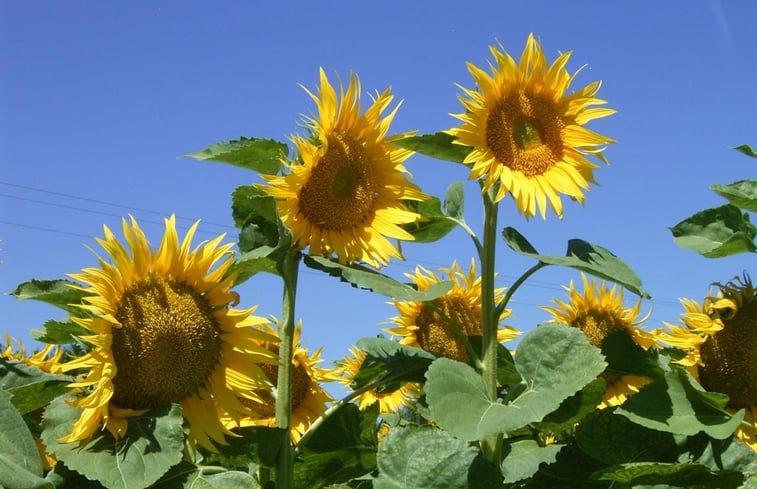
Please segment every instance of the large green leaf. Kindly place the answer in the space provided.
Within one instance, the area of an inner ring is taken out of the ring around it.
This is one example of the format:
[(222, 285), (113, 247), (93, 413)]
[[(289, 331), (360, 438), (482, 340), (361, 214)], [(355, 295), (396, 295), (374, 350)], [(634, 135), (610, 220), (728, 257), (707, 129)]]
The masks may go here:
[(31, 489), (52, 488), (52, 484), (46, 482), (42, 477), (42, 463), (34, 440), (21, 415), (10, 402), (10, 394), (0, 389), (0, 487), (20, 489)]
[(428, 289), (421, 291), (400, 282), (390, 277), (364, 267), (355, 264), (350, 266), (341, 264), (322, 256), (312, 256), (306, 255), (303, 262), (311, 268), (329, 273), (330, 275), (338, 277), (344, 282), (350, 283), (353, 287), (370, 290), (379, 294), (402, 301), (431, 301), (450, 291), (454, 285), (452, 281), (443, 281), (434, 285)]
[(71, 433), (73, 424), (81, 414), (81, 410), (68, 404), (63, 396), (51, 402), (46, 410), (42, 424), (42, 438), (49, 451), (70, 468), (93, 480), (97, 480), (110, 489), (142, 489), (151, 485), (182, 459), (184, 443), (183, 419), (178, 405), (156, 410), (153, 414), (129, 419), (127, 432), (124, 438), (117, 440), (105, 429), (88, 441), (67, 443), (60, 440)]
[(746, 155), (756, 158), (757, 158), (757, 151), (747, 144), (743, 144), (734, 148), (735, 149), (741, 152)]
[(414, 136), (398, 140), (393, 142), (397, 146), (417, 152), (438, 159), (462, 163), (473, 148), (453, 143), (454, 137), (443, 132), (436, 132), (438, 133)]
[(67, 391), (67, 384), (73, 382), (74, 378), (66, 375), (52, 374), (43, 371), (35, 367), (19, 362), (10, 361), (0, 358), (0, 387), (12, 395), (11, 401), (15, 407), (21, 414), (25, 414), (45, 405), (49, 402)]
[(690, 436), (703, 431), (713, 438), (724, 439), (730, 436), (739, 425), (743, 417), (743, 411), (733, 416), (723, 410), (723, 398), (720, 394), (713, 396), (694, 385), (690, 375), (681, 368), (674, 365), (670, 370), (665, 372), (663, 376), (644, 386), (637, 394), (630, 396), (616, 412), (636, 423), (655, 430)]
[(626, 328), (610, 333), (603, 339), (601, 349), (608, 363), (606, 373), (614, 375), (632, 375), (656, 378), (662, 376), (663, 372), (659, 365), (656, 350), (652, 349), (646, 350), (634, 341)]
[(544, 417), (542, 421), (536, 424), (537, 429), (544, 433), (558, 433), (565, 430), (570, 430), (586, 416), (597, 408), (597, 406), (602, 400), (604, 395), (606, 384), (602, 378), (597, 378), (588, 384), (579, 391), (562, 402), (558, 409)]
[(288, 431), (284, 429), (260, 426), (254, 426), (234, 429), (235, 436), (226, 437), (227, 444), (218, 447), (218, 453), (207, 453), (205, 460), (205, 465), (221, 465), (227, 468), (246, 469), (251, 462), (268, 467), (274, 467), (281, 446), (288, 435)]
[(524, 489), (609, 489), (613, 486), (608, 482), (595, 480), (591, 478), (592, 473), (603, 468), (603, 466), (587, 456), (574, 444), (568, 444), (557, 454), (555, 462), (547, 465), (542, 465), (539, 471), (534, 474), (531, 478), (521, 482), (516, 487)]
[(281, 166), (281, 160), (286, 158), (288, 154), (288, 148), (286, 144), (272, 139), (263, 139), (241, 137), (237, 140), (223, 141), (212, 145), (204, 149), (183, 156), (203, 161), (211, 160), (230, 164), (247, 169), (253, 170), (263, 174), (276, 174)]
[(519, 254), (533, 258), (545, 264), (567, 266), (610, 281), (615, 282), (642, 297), (649, 297), (649, 294), (641, 289), (641, 280), (631, 268), (616, 256), (606, 249), (579, 239), (569, 239), (566, 256), (546, 255), (539, 254), (526, 238), (512, 227), (506, 227), (503, 231), (504, 240), (509, 247)]
[(84, 316), (88, 315), (84, 310), (75, 305), (82, 304), (82, 298), (91, 295), (71, 286), (79, 285), (74, 282), (66, 280), (42, 280), (32, 279), (32, 280), (19, 284), (15, 290), (9, 293), (20, 300), (27, 300), (31, 299), (47, 303), (60, 308), (68, 312), (78, 316)]
[(554, 444), (545, 446), (540, 446), (536, 441), (526, 439), (504, 444), (504, 458), (501, 464), (501, 469), (505, 483), (513, 483), (532, 476), (538, 471), (541, 464), (550, 464), (555, 462), (557, 455), (565, 445)]
[(757, 180), (753, 179), (746, 179), (726, 185), (722, 184), (712, 184), (711, 189), (720, 195), (729, 200), (730, 204), (749, 211), (757, 212)]
[(757, 232), (757, 228), (750, 222), (749, 215), (733, 205), (727, 204), (720, 207), (700, 211), (670, 228), (676, 243), (680, 246), (695, 251), (708, 258), (717, 258), (745, 252), (757, 252), (757, 247), (754, 242)]
[(204, 464), (200, 468), (186, 461), (182, 462), (172, 468), (160, 480), (150, 487), (154, 489), (263, 489), (258, 481), (248, 473), (233, 470), (225, 471), (221, 467)]
[(374, 482), (374, 489), (468, 489), (468, 470), (477, 453), (475, 448), (443, 431), (430, 427), (412, 427), (393, 428), (379, 446), (378, 457), (379, 476)]
[(661, 484), (667, 484), (675, 487), (725, 489), (734, 489), (739, 487), (743, 481), (743, 476), (740, 472), (726, 471), (714, 472), (704, 465), (694, 463), (674, 464), (666, 463), (640, 462), (638, 463), (628, 463), (615, 466), (596, 472), (593, 476), (599, 480), (613, 481), (630, 486)]
[(432, 197), (424, 201), (405, 201), (405, 204), (408, 209), (421, 215), (423, 219), (419, 221), (407, 224), (402, 227), (413, 236), (415, 242), (426, 243), (437, 241), (447, 235), (457, 224), (455, 221), (449, 218), (442, 212), (440, 199), (436, 197)]
[(540, 421), (548, 414), (559, 408), (562, 402), (592, 381), (603, 371), (606, 365), (599, 350), (590, 344), (585, 335), (577, 329), (558, 324), (547, 323), (536, 328), (522, 339), (515, 354), (515, 367), (522, 378), (525, 387), (522, 393), (511, 403), (507, 405), (492, 401), (488, 398), (485, 385), (479, 374), (468, 365), (445, 358), (435, 360), (427, 370), (426, 396), (432, 418), (441, 427), (461, 439), (469, 441), (481, 440), (492, 434), (512, 431), (531, 423)]
[(400, 343), (383, 338), (363, 338), (357, 342), (357, 348), (365, 352), (366, 357), (361, 365), (359, 372), (354, 376), (352, 388), (357, 389), (372, 382), (385, 379), (391, 381), (393, 385), (382, 386), (382, 390), (388, 392), (394, 387), (398, 389), (400, 382), (423, 382), (425, 373), (428, 367), (436, 357), (432, 354), (422, 349), (400, 344)]
[(89, 334), (89, 331), (77, 324), (71, 321), (66, 321), (48, 320), (43, 325), (43, 329), (33, 329), (29, 331), (30, 336), (34, 339), (41, 342), (51, 344), (66, 344), (74, 342), (76, 337)]
[(714, 439), (702, 433), (693, 437), (688, 437), (682, 446), (682, 450), (677, 461), (682, 463), (693, 462), (704, 464), (714, 471), (723, 470), (738, 471), (743, 473), (748, 482), (742, 489), (757, 489), (757, 453), (736, 437), (730, 437), (723, 440)]

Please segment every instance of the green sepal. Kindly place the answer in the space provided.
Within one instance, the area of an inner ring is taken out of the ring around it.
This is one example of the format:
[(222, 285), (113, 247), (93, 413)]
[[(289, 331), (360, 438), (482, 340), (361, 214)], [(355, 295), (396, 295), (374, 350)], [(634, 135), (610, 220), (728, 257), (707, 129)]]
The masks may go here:
[(0, 486), (19, 489), (36, 489), (47, 488), (52, 489), (52, 484), (46, 482), (42, 477), (43, 473), (41, 459), (34, 440), (21, 415), (15, 408), (11, 402), (11, 395), (0, 389)]
[(421, 291), (387, 276), (357, 264), (345, 265), (325, 257), (313, 255), (305, 255), (304, 264), (313, 269), (325, 272), (332, 276), (339, 277), (342, 282), (350, 283), (353, 287), (370, 290), (376, 293), (401, 301), (417, 301), (422, 302), (434, 300), (453, 289), (454, 283), (449, 280), (440, 282), (425, 290)]
[(434, 355), (422, 349), (405, 345), (383, 338), (363, 338), (357, 342), (357, 348), (365, 352), (366, 357), (362, 363), (360, 369), (353, 379), (351, 389), (356, 390), (370, 383), (387, 381), (378, 388), (382, 392), (390, 392), (399, 388), (403, 382), (421, 382), (425, 380), (424, 375), (428, 367), (435, 359)]
[(462, 163), (472, 150), (472, 147), (460, 145), (454, 143), (455, 138), (444, 132), (437, 132), (437, 133), (414, 136), (393, 141), (393, 144), (402, 148), (414, 151), (418, 153), (438, 159), (460, 163)]
[(582, 420), (576, 429), (575, 434), (576, 441), (581, 449), (588, 455), (599, 462), (610, 465), (639, 461), (646, 461), (671, 462), (675, 461), (677, 448), (673, 436), (669, 433), (647, 428), (631, 421), (625, 417), (614, 414), (614, 409), (609, 408), (594, 411)]
[(695, 463), (673, 463), (639, 462), (637, 463), (627, 463), (614, 466), (596, 472), (592, 475), (596, 480), (611, 481), (629, 486), (664, 484), (675, 487), (684, 487), (692, 489), (736, 489), (743, 483), (743, 477), (741, 473), (733, 471), (712, 471), (704, 465)]
[(29, 331), (29, 335), (33, 339), (44, 343), (61, 345), (76, 342), (76, 338), (90, 333), (87, 329), (71, 321), (46, 320), (42, 329), (33, 329)]
[(522, 255), (530, 257), (548, 265), (560, 265), (573, 268), (612, 282), (616, 282), (632, 292), (642, 297), (650, 297), (648, 293), (641, 289), (641, 280), (629, 266), (615, 255), (601, 246), (595, 245), (579, 239), (569, 239), (566, 256), (546, 255), (539, 254), (526, 238), (515, 229), (511, 227), (505, 227), (502, 233), (506, 244), (514, 251)]
[(748, 213), (743, 212), (737, 207), (729, 203), (720, 207), (712, 208), (700, 211), (670, 228), (676, 243), (680, 246), (694, 251), (708, 258), (717, 258), (745, 252), (757, 252), (757, 247), (754, 242), (757, 233), (757, 229), (750, 221)]
[(501, 463), (501, 471), (504, 477), (504, 483), (513, 483), (533, 476), (539, 469), (542, 464), (550, 464), (555, 462), (557, 455), (564, 446), (560, 444), (555, 444), (544, 446), (540, 446), (535, 440), (525, 439), (526, 440), (506, 441), (503, 446), (503, 452), (504, 458)]
[(622, 406), (617, 409), (616, 413), (626, 417), (635, 423), (653, 429), (688, 436), (703, 432), (716, 439), (724, 439), (730, 436), (742, 421), (744, 414), (743, 410), (732, 416), (723, 409), (728, 397), (721, 394), (705, 392), (682, 367), (671, 364), (663, 376), (642, 387), (639, 392), (628, 398)]
[(68, 404), (63, 396), (51, 402), (44, 414), (41, 437), (49, 452), (72, 469), (93, 480), (97, 480), (110, 489), (144, 489), (155, 482), (182, 459), (184, 444), (183, 420), (180, 407), (176, 404), (128, 420), (128, 429), (124, 438), (117, 440), (106, 430), (99, 431), (88, 441), (67, 443), (60, 440), (71, 433), (73, 425), (81, 414), (82, 410)]
[(468, 444), (439, 429), (425, 426), (421, 427), (411, 426), (393, 428), (379, 445), (378, 456), (378, 464), (379, 474), (373, 484), (374, 489), (402, 489), (413, 488), (436, 489), (467, 489), (469, 469), (477, 454), (477, 450)]
[(559, 408), (563, 401), (592, 381), (603, 371), (606, 365), (599, 350), (591, 344), (580, 330), (559, 324), (546, 323), (537, 327), (522, 339), (514, 356), (515, 367), (522, 378), (525, 389), (509, 404), (491, 401), (488, 397), (485, 385), (479, 374), (468, 365), (445, 358), (434, 360), (426, 374), (427, 380), (425, 388), (426, 398), (432, 418), (439, 426), (462, 440), (470, 441), (481, 440), (491, 435), (510, 432), (541, 420), (548, 414)]
[(721, 184), (712, 184), (711, 189), (723, 197), (729, 200), (729, 203), (737, 207), (750, 211), (757, 212), (757, 180), (753, 179), (745, 179), (727, 185)]
[(182, 157), (205, 161), (216, 161), (226, 163), (243, 168), (255, 171), (262, 174), (276, 174), (282, 166), (281, 161), (287, 157), (289, 151), (286, 144), (272, 139), (264, 139), (240, 137), (240, 139), (219, 142), (199, 151), (188, 154)]
[(299, 489), (307, 489), (326, 486), (330, 484), (344, 483), (354, 478), (362, 476), (375, 470), (376, 466), (378, 405), (361, 412), (355, 404), (343, 404), (327, 419), (307, 441), (305, 446), (298, 446), (299, 457), (294, 467), (294, 475), (295, 487)]
[(757, 151), (747, 144), (742, 144), (742, 145), (732, 148), (748, 156), (752, 157), (757, 158)]
[(34, 279), (19, 284), (15, 290), (9, 293), (19, 300), (37, 300), (60, 308), (76, 316), (83, 317), (87, 317), (91, 315), (83, 309), (76, 306), (83, 303), (82, 299), (90, 294), (79, 289), (80, 285), (75, 282), (61, 279), (55, 280), (41, 280)]
[(0, 387), (12, 395), (11, 401), (17, 410), (22, 414), (27, 414), (45, 405), (57, 397), (67, 392), (67, 385), (75, 380), (72, 376), (48, 373), (22, 362), (10, 361), (0, 358)]
[(268, 467), (274, 467), (281, 446), (289, 435), (287, 430), (277, 428), (261, 426), (252, 426), (233, 429), (236, 436), (230, 436), (226, 438), (227, 445), (217, 446), (218, 453), (205, 452), (205, 465), (221, 465), (227, 468), (240, 469), (246, 469), (251, 462)]

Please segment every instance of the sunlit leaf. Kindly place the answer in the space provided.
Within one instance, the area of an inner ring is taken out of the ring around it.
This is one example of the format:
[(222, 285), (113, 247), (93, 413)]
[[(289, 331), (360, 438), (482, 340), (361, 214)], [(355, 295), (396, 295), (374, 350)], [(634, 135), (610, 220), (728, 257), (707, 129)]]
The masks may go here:
[(239, 137), (241, 139), (220, 142), (201, 150), (183, 156), (185, 157), (205, 161), (209, 160), (227, 163), (236, 166), (256, 171), (263, 174), (276, 174), (281, 166), (281, 160), (286, 158), (288, 154), (288, 148), (286, 144), (272, 139), (264, 139)]
[(640, 462), (638, 463), (629, 463), (613, 466), (595, 473), (594, 477), (599, 480), (612, 481), (630, 486), (644, 485), (665, 484), (676, 487), (689, 487), (719, 489), (734, 489), (739, 487), (743, 481), (742, 473), (729, 471), (721, 471), (715, 472), (703, 465), (695, 463), (683, 463), (679, 464), (667, 463)]
[(504, 458), (501, 464), (501, 469), (505, 483), (513, 483), (526, 478), (530, 477), (538, 471), (541, 464), (550, 464), (555, 461), (557, 455), (564, 445), (556, 444), (545, 446), (539, 446), (537, 442), (533, 440), (521, 440), (510, 443), (506, 443), (504, 449)]
[(49, 344), (63, 344), (72, 343), (76, 337), (89, 334), (88, 330), (77, 324), (71, 321), (66, 321), (48, 320), (43, 325), (43, 329), (33, 329), (28, 332), (32, 339)]
[(47, 373), (35, 367), (19, 362), (10, 361), (0, 358), (0, 387), (12, 395), (11, 401), (16, 409), (22, 414), (28, 413), (46, 404), (67, 391), (67, 384), (74, 381), (73, 377), (65, 375)]
[(147, 415), (129, 419), (128, 429), (124, 438), (117, 440), (105, 429), (88, 441), (67, 443), (60, 440), (70, 434), (74, 423), (81, 413), (81, 409), (69, 405), (64, 397), (52, 401), (46, 410), (42, 424), (42, 438), (49, 451), (70, 468), (93, 480), (97, 480), (110, 489), (142, 489), (151, 485), (182, 459), (184, 443), (183, 419), (179, 405), (157, 410), (152, 417)]
[(510, 226), (503, 229), (504, 240), (509, 247), (519, 254), (533, 258), (546, 264), (567, 266), (609, 281), (615, 282), (642, 297), (649, 297), (648, 293), (641, 289), (641, 280), (631, 268), (616, 256), (606, 249), (579, 239), (569, 239), (566, 256), (546, 255), (539, 254), (523, 235)]
[(374, 489), (468, 489), (467, 477), (468, 470), (477, 453), (475, 448), (443, 431), (430, 427), (413, 427), (394, 427), (379, 446), (378, 457), (379, 476), (374, 482)]
[(52, 484), (46, 483), (42, 477), (42, 463), (34, 439), (20, 414), (11, 403), (10, 396), (7, 392), (0, 390), (0, 487), (23, 489), (32, 489), (47, 488), (52, 489)]
[(676, 243), (680, 246), (695, 251), (708, 258), (717, 258), (745, 252), (757, 252), (757, 247), (754, 242), (757, 230), (751, 222), (747, 213), (743, 213), (738, 207), (728, 204), (720, 207), (703, 210), (682, 221), (670, 228)]
[(712, 184), (711, 189), (723, 197), (729, 200), (730, 204), (749, 211), (757, 212), (757, 180), (753, 179), (746, 179), (726, 185), (722, 184)]
[(422, 220), (404, 225), (403, 229), (413, 235), (415, 242), (424, 243), (434, 242), (444, 237), (457, 225), (455, 221), (445, 216), (441, 209), (441, 202), (439, 198), (435, 197), (422, 201), (405, 201), (408, 210), (418, 213), (422, 216)]
[(353, 287), (370, 290), (379, 294), (402, 301), (431, 301), (450, 291), (454, 285), (452, 281), (442, 281), (423, 291), (415, 289), (390, 277), (358, 265), (344, 265), (324, 257), (308, 255), (304, 257), (304, 263), (311, 268), (329, 273), (330, 275), (338, 277), (344, 282), (350, 283)]
[(443, 132), (436, 132), (438, 133), (414, 136), (394, 141), (394, 145), (422, 154), (443, 160), (461, 163), (471, 151), (471, 147), (454, 144), (453, 142), (455, 138)]
[(15, 290), (9, 293), (20, 300), (35, 300), (47, 303), (79, 316), (85, 315), (84, 310), (75, 305), (82, 304), (82, 298), (90, 294), (71, 286), (73, 285), (79, 285), (74, 282), (66, 280), (42, 280), (32, 279), (32, 280), (19, 284)]

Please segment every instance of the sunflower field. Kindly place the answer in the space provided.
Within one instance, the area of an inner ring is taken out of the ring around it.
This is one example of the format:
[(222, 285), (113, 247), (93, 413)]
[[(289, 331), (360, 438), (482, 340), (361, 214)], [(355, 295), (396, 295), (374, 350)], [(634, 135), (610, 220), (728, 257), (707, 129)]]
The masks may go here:
[[(472, 89), (459, 85), (458, 125), (432, 134), (392, 133), (390, 127), (400, 108), (390, 90), (363, 93), (358, 75), (331, 79), (321, 68), (318, 87), (303, 89), (315, 104), (315, 115), (304, 119), (301, 132), (281, 141), (251, 137), (217, 143), (187, 156), (248, 168), (258, 183), (240, 186), (231, 194), (232, 218), (239, 231), (237, 243), (218, 238), (193, 244), (199, 221), (180, 237), (174, 216), (167, 216), (162, 241), (151, 244), (135, 218), (124, 216), (121, 230), (103, 229), (92, 263), (64, 279), (24, 281), (12, 293), (17, 299), (41, 301), (66, 310), (68, 320), (48, 320), (33, 336), (45, 347), (32, 351), (6, 334), (0, 348), (0, 489), (256, 489), (670, 488), (757, 488), (757, 292), (747, 271), (726, 271), (703, 297), (683, 299), (679, 322), (651, 325), (642, 309), (643, 282), (623, 260), (597, 243), (571, 239), (564, 254), (541, 253), (518, 229), (498, 225), (499, 202), (511, 200), (524, 219), (562, 218), (564, 197), (582, 203), (615, 140), (586, 127), (615, 113), (599, 95), (600, 82), (574, 87), (575, 73), (568, 72), (569, 51), (550, 61), (533, 34), (516, 60), (501, 43), (491, 46), (487, 68), (468, 63)], [(378, 336), (360, 339), (332, 366), (300, 343), (303, 328), (296, 311), (299, 271), (305, 267), (387, 299), (397, 311)], [(727, 203), (694, 213), (669, 229), (676, 244), (710, 258), (757, 251), (749, 212), (757, 212), (757, 179), (711, 186)], [(547, 267), (568, 267), (581, 272), (581, 283), (570, 283), (545, 309), (553, 318), (524, 334), (506, 323), (517, 310), (511, 299), (536, 272)], [(416, 185), (404, 163), (416, 152), (466, 169), (480, 188), (483, 223), (466, 222), (463, 182), (450, 182), (446, 195), (435, 197)], [(467, 235), (459, 260), (435, 271), (419, 266), (399, 281), (382, 270), (403, 259), (401, 242), (435, 243), (457, 227)], [(281, 278), (282, 310), (259, 312), (234, 287), (263, 273)], [(533, 265), (506, 287), (496, 287), (494, 278), (508, 257), (495, 257), (499, 241)], [(757, 159), (756, 150), (746, 143), (734, 149)], [(337, 385), (348, 394), (337, 400), (328, 385)]]

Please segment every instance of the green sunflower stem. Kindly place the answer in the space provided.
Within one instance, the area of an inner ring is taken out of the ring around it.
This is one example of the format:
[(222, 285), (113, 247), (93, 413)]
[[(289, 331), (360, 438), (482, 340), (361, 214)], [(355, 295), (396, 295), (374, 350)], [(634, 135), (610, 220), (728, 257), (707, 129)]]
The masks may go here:
[[(483, 194), (484, 206), (484, 237), (483, 248), (480, 256), (481, 262), (481, 288), (483, 348), (481, 370), (481, 375), (486, 387), (489, 398), (494, 402), (497, 398), (497, 350), (498, 344), (497, 337), (498, 317), (496, 313), (494, 280), (495, 268), (495, 255), (497, 232), (498, 204), (494, 200), (491, 190)], [(482, 441), (482, 449), (485, 457), (495, 464), (499, 465), (500, 437), (495, 435)]]
[(293, 373), (292, 363), (293, 347), (293, 340), (295, 328), (295, 304), (299, 259), (299, 253), (294, 254), (287, 254), (283, 261), (282, 268), (282, 274), (284, 285), (282, 312), (282, 327), (280, 332), (279, 359), (275, 409), (276, 427), (283, 429), (287, 433), (280, 451), (276, 469), (276, 489), (291, 489), (293, 485), (293, 473), (294, 453), (289, 434), (291, 427), (292, 377)]

